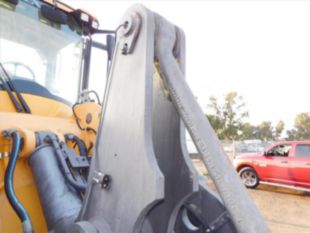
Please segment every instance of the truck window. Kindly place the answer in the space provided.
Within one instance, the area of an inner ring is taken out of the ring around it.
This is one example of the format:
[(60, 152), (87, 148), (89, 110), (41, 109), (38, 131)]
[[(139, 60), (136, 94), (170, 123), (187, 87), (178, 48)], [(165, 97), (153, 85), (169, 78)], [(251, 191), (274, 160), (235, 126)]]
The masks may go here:
[(280, 156), (285, 157), (289, 155), (289, 152), (292, 146), (289, 144), (286, 144), (282, 145), (278, 145), (274, 147), (267, 152), (268, 155), (275, 156)]
[(296, 150), (296, 157), (306, 157), (310, 158), (310, 145), (303, 144), (303, 145), (301, 144), (299, 145), (297, 145)]

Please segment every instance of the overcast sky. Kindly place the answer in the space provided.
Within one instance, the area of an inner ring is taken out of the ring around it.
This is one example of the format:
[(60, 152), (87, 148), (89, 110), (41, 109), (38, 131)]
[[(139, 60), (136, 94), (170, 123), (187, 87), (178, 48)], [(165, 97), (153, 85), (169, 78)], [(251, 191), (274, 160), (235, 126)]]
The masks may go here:
[(187, 79), (202, 108), (206, 109), (209, 97), (212, 95), (220, 98), (230, 91), (235, 91), (244, 97), (250, 115), (248, 120), (255, 125), (265, 120), (272, 121), (275, 125), (278, 120), (283, 120), (288, 128), (293, 125), (295, 114), (302, 112), (309, 112), (310, 106), (310, 2), (302, 1), (113, 1), (91, 0), (67, 0), (66, 3), (75, 7), (82, 8), (96, 16), (100, 20), (100, 28), (113, 29), (119, 25), (121, 18), (128, 7), (135, 3), (141, 3), (160, 14), (184, 30), (187, 38)]

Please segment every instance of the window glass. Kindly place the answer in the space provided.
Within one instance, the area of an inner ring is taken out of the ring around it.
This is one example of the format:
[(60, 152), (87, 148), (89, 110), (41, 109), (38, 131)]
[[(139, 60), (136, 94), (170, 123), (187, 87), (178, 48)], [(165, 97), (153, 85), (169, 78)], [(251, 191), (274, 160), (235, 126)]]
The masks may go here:
[(279, 145), (274, 147), (270, 150), (268, 151), (268, 155), (277, 156), (284, 156), (284, 157), (289, 155), (289, 152), (292, 146), (289, 144), (282, 144), (284, 145)]
[(310, 145), (297, 145), (296, 148), (296, 157), (309, 157), (310, 159)]
[(104, 94), (106, 82), (107, 78), (106, 79), (107, 67), (107, 56), (106, 51), (94, 47), (92, 48), (91, 57), (90, 69), (89, 80), (89, 85), (88, 89), (96, 92), (100, 99), (100, 103), (101, 101), (102, 103)]
[(0, 7), (0, 61), (12, 79), (25, 79), (36, 83), (46, 88), (49, 93), (62, 98), (71, 103), (75, 103), (79, 92), (80, 80), (80, 69), (82, 60), (83, 40), (81, 36), (64, 25), (59, 28), (52, 27), (39, 21), (37, 17), (31, 17), (27, 14), (28, 10), (38, 9), (31, 5), (22, 3), (17, 5), (18, 11), (10, 11)]

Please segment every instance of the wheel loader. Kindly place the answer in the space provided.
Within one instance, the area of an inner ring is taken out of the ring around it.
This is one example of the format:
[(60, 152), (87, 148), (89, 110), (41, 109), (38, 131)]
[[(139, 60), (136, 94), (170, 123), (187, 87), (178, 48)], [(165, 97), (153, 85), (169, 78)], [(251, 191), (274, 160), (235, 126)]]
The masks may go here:
[[(0, 232), (5, 233), (172, 233), (210, 232), (229, 233), (260, 233), (267, 232), (266, 224), (250, 198), (231, 165), (208, 121), (196, 101), (185, 80), (185, 37), (182, 30), (142, 5), (135, 5), (127, 11), (114, 30), (100, 29), (98, 20), (85, 10), (75, 9), (59, 1), (45, 0), (0, 0), (0, 219)], [(94, 48), (106, 52), (107, 68), (102, 61), (102, 81), (98, 85), (106, 83), (104, 93), (97, 93), (89, 89), (92, 52)], [(187, 129), (218, 192), (213, 192), (200, 177), (194, 167), (186, 148), (185, 133)], [(105, 41), (95, 41), (92, 36), (100, 34), (105, 36)]]

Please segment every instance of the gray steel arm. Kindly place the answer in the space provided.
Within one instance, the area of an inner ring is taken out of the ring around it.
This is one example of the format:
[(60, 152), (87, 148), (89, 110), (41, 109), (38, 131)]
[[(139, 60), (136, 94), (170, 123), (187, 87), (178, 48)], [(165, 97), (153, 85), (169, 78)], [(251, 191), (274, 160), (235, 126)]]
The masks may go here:
[(267, 228), (263, 219), (257, 208), (247, 193), (241, 181), (226, 155), (216, 135), (209, 122), (196, 100), (185, 80), (182, 72), (173, 53), (173, 49), (177, 40), (176, 36), (179, 29), (172, 25), (164, 19), (157, 15), (155, 19), (156, 24), (155, 45), (155, 57), (157, 58), (170, 95), (197, 148), (206, 167), (219, 192), (226, 207), (228, 209), (237, 228), (239, 233), (262, 232), (266, 232)]
[[(265, 223), (230, 163), (208, 121), (196, 101), (184, 78), (185, 74), (185, 45), (183, 32), (160, 16), (139, 5), (131, 8), (126, 14), (121, 23), (124, 27), (118, 34), (111, 69), (104, 99), (100, 126), (98, 132), (96, 150), (92, 161), (85, 201), (76, 228), (81, 230), (72, 232), (87, 232), (86, 228), (93, 227), (98, 233), (187, 233), (192, 232), (199, 233), (212, 231), (219, 233), (243, 233), (265, 233), (267, 229)], [(222, 200), (197, 181), (198, 177), (187, 152), (184, 137), (184, 129), (182, 120), (187, 127), (218, 190)], [(203, 227), (192, 225), (188, 217), (189, 208), (195, 209)], [(111, 178), (110, 182), (103, 185), (105, 175)]]

